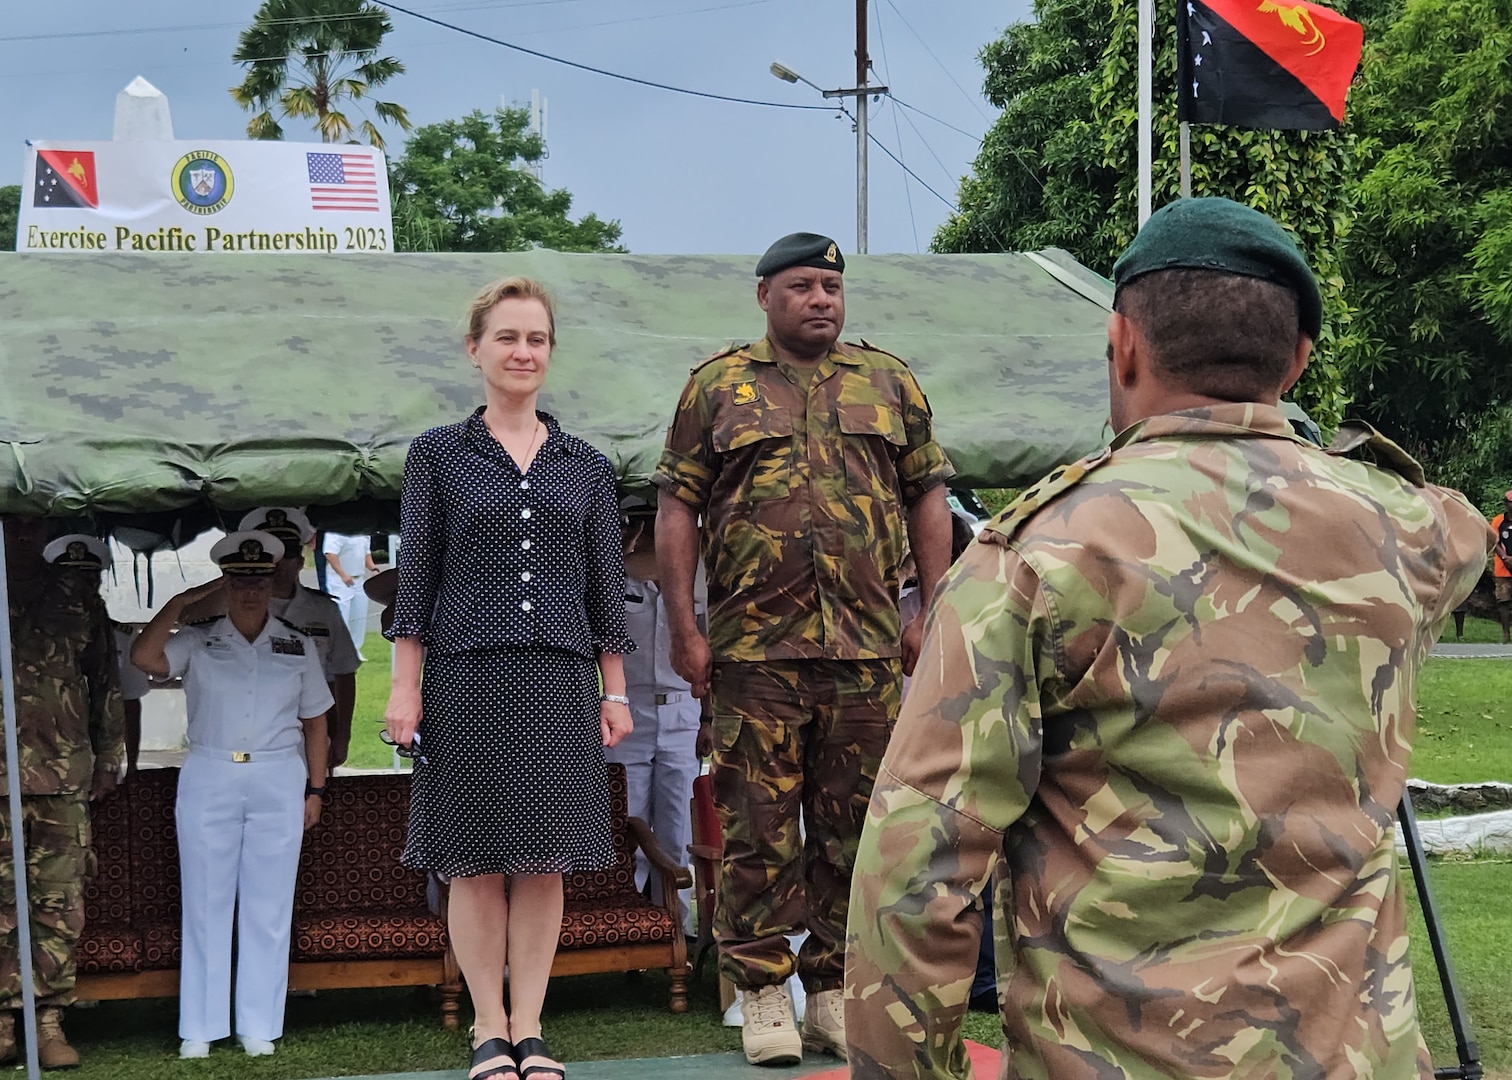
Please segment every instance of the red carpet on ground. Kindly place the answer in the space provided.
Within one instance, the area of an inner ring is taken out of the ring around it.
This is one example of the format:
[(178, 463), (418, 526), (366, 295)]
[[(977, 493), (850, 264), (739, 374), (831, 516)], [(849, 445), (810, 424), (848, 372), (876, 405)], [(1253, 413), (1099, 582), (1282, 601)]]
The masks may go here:
[[(977, 1080), (993, 1080), (998, 1076), (1000, 1065), (1000, 1052), (981, 1044), (968, 1040), (966, 1044), (971, 1064)], [(849, 1074), (848, 1068), (843, 1067), (810, 1075), (804, 1080), (848, 1080)]]

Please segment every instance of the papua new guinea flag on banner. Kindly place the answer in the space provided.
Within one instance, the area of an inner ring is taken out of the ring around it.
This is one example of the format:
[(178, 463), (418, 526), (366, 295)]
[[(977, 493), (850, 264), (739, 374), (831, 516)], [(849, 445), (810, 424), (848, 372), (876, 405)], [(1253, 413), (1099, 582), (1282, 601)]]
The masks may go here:
[(34, 207), (98, 208), (99, 200), (93, 151), (46, 150), (37, 151), (34, 184)]
[(1178, 0), (1178, 113), (1180, 120), (1263, 129), (1332, 129), (1341, 125), (1348, 89), (1359, 62), (1363, 41), (1362, 26), (1325, 7), (1302, 0)]

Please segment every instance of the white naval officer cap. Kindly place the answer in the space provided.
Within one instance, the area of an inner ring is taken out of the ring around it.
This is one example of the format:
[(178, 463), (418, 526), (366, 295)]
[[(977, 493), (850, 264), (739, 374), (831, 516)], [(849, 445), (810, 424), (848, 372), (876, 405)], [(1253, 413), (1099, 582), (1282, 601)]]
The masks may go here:
[(49, 543), (42, 551), (44, 560), (58, 567), (102, 571), (114, 564), (107, 544), (95, 537), (79, 533), (61, 535)]
[(284, 555), (284, 540), (263, 530), (244, 530), (229, 534), (211, 547), (210, 556), (225, 575), (235, 576), (271, 575)]
[(316, 531), (305, 513), (297, 507), (260, 507), (248, 512), (241, 520), (238, 526), (238, 530), (261, 530), (276, 536), (285, 541), (285, 558), (300, 558), (302, 545), (309, 542), (314, 536)]

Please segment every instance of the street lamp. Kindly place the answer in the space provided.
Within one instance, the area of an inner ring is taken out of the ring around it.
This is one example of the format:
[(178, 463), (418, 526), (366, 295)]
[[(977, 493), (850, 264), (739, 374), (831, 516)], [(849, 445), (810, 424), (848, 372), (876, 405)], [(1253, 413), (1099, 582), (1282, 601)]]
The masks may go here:
[(827, 99), (852, 97), (856, 99), (855, 127), (857, 138), (857, 232), (856, 253), (865, 255), (868, 250), (867, 228), (868, 224), (868, 142), (867, 127), (869, 95), (887, 94), (888, 86), (868, 86), (863, 74), (856, 87), (831, 90), (825, 90), (792, 69), (778, 62), (773, 62), (768, 69), (772, 75), (788, 83), (802, 83), (818, 91)]

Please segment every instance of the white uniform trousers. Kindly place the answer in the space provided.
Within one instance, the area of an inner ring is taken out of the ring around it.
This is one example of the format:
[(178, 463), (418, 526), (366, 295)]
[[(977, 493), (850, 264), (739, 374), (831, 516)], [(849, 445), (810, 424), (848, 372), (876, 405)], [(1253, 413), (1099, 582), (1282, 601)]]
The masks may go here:
[(355, 579), (353, 585), (347, 587), (331, 568), (327, 578), (330, 594), (337, 604), (354, 646), (360, 655), (365, 638), (369, 609), (368, 597), (363, 589), (363, 579)]
[[(700, 711), (700, 703), (687, 692), (663, 695), (676, 699), (658, 706), (654, 690), (632, 687), (626, 691), (631, 700), (633, 732), (617, 746), (606, 750), (606, 758), (626, 766), (628, 790), (628, 813), (648, 821), (661, 847), (679, 865), (689, 865), (687, 847), (692, 841), (691, 811), (692, 783), (701, 770), (696, 748)], [(661, 885), (644, 855), (637, 853), (636, 883), (642, 889), (650, 880), (652, 897), (659, 900)], [(686, 932), (689, 918), (690, 889), (680, 891), (681, 918)]]
[(294, 893), (303, 834), (304, 789), (308, 775), (301, 750), (235, 763), (228, 753), (191, 749), (180, 774), (176, 810), (182, 886), (182, 949), (179, 1038), (207, 1042), (230, 1036), (233, 911), (235, 915), (237, 950), (234, 1032), (243, 1037), (271, 1041), (282, 1036), (287, 988)]

